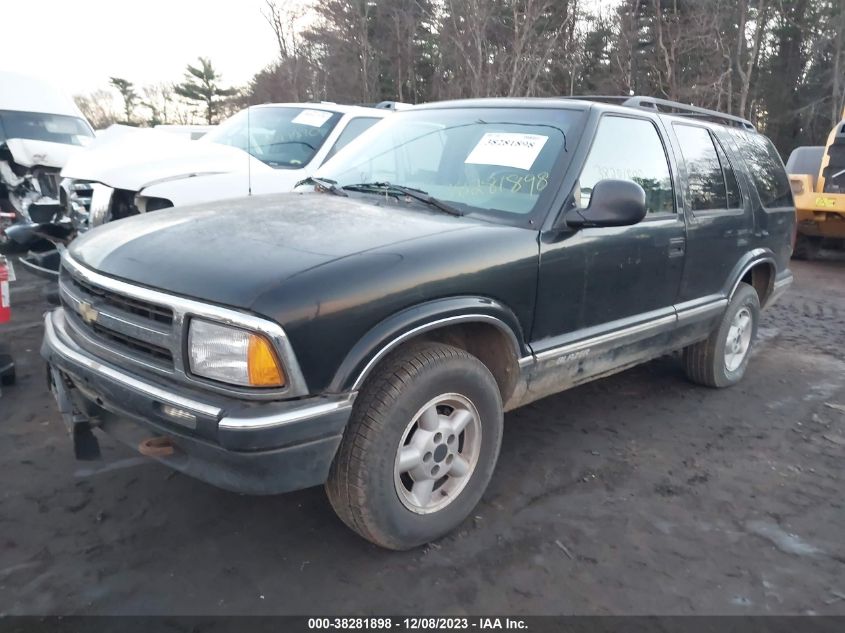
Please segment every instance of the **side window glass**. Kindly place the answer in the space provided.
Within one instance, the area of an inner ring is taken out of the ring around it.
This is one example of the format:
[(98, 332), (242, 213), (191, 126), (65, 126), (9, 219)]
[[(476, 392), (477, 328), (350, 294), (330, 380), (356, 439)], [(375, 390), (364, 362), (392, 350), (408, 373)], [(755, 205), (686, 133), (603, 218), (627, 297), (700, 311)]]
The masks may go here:
[(727, 209), (728, 205), (725, 176), (712, 139), (708, 130), (704, 128), (685, 125), (673, 124), (674, 130), (679, 142), (679, 148), (686, 167), (687, 176), (686, 199), (692, 211), (719, 209)]
[(376, 118), (367, 118), (359, 117), (350, 120), (338, 137), (334, 145), (326, 156), (326, 160), (330, 159), (339, 151), (362, 133), (382, 119)]
[(715, 143), (719, 160), (723, 169), (725, 183), (727, 191), (727, 201), (729, 209), (736, 209), (742, 207), (742, 198), (734, 170), (719, 139), (715, 139)]
[(737, 130), (733, 132), (745, 163), (757, 190), (763, 206), (769, 208), (792, 206), (792, 196), (789, 181), (779, 155), (769, 139), (761, 134)]
[(601, 119), (589, 154), (576, 187), (575, 203), (582, 208), (588, 207), (593, 187), (601, 180), (609, 179), (630, 180), (636, 182), (645, 189), (648, 214), (675, 213), (673, 188), (668, 161), (662, 141), (654, 124), (647, 120), (613, 116), (607, 116)]

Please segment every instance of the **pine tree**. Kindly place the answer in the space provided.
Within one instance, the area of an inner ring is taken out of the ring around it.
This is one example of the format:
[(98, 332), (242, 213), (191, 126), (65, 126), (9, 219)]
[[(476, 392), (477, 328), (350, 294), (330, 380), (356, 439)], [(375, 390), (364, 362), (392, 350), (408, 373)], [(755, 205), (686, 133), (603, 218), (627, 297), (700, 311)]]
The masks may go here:
[(216, 122), (221, 103), (228, 97), (234, 96), (238, 91), (233, 88), (222, 88), (219, 84), (222, 78), (213, 67), (209, 58), (199, 57), (199, 66), (187, 65), (184, 82), (174, 86), (174, 93), (190, 101), (204, 105), (206, 122), (210, 125)]

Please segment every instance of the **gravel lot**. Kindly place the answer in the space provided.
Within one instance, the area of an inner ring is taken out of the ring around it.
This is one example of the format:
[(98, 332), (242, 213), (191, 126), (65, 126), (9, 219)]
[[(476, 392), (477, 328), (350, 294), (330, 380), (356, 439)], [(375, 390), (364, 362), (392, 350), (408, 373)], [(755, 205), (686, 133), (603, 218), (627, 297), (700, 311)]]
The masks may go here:
[(496, 475), (480, 507), (458, 532), (427, 548), (405, 553), (384, 552), (357, 537), (335, 518), (321, 488), (270, 498), (241, 497), (177, 475), (104, 437), (102, 462), (77, 462), (46, 386), (40, 347), (41, 284), (23, 273), (12, 291), (13, 323), (0, 329), (17, 356), (19, 381), (0, 400), (0, 614), (276, 614), (286, 613), (539, 614), (845, 614), (845, 257), (831, 254), (824, 261), (792, 264), (797, 281), (790, 293), (765, 314), (756, 353), (743, 384), (720, 392), (694, 386), (684, 380), (677, 358), (669, 357), (542, 401), (507, 415), (504, 442)]

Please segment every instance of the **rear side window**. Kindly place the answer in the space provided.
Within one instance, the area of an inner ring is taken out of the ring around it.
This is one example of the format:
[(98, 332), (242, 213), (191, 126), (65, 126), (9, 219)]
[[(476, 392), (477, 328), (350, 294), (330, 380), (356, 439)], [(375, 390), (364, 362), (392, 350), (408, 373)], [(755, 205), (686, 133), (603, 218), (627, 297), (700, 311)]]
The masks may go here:
[(576, 187), (574, 198), (576, 205), (585, 208), (589, 205), (592, 191), (597, 182), (606, 179), (631, 180), (642, 186), (646, 193), (646, 206), (649, 214), (674, 213), (674, 196), (668, 161), (662, 141), (654, 124), (648, 120), (613, 116), (607, 116), (601, 119), (593, 144)]
[(712, 139), (708, 130), (704, 128), (675, 124), (674, 128), (687, 171), (687, 185), (686, 198), (691, 210), (695, 211), (728, 208), (725, 180), (721, 164)]
[(788, 179), (779, 155), (769, 139), (760, 134), (736, 130), (734, 134), (742, 156), (757, 190), (763, 206), (769, 208), (788, 206), (792, 205), (791, 191)]

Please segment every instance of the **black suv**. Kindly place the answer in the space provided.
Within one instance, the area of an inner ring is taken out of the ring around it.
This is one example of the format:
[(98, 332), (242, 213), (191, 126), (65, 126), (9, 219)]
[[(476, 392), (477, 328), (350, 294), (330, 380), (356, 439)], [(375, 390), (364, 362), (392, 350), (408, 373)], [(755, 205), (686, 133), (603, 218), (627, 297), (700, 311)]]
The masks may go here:
[(633, 98), (612, 103), (573, 99), (494, 99), (436, 103), (397, 113), (372, 128), (335, 157), (298, 193), (241, 199), (134, 217), (101, 227), (74, 242), (64, 257), (60, 280), (61, 307), (48, 314), (42, 354), (49, 362), (52, 387), (81, 457), (98, 455), (97, 428), (180, 471), (230, 490), (258, 494), (278, 493), (325, 483), (330, 501), (341, 518), (362, 536), (387, 548), (406, 549), (440, 537), (461, 523), (479, 501), (492, 475), (502, 439), (503, 411), (679, 349), (691, 380), (715, 388), (737, 383), (746, 371), (761, 311), (790, 284), (789, 260), (796, 215), (784, 166), (771, 143), (745, 120), (655, 99)]

